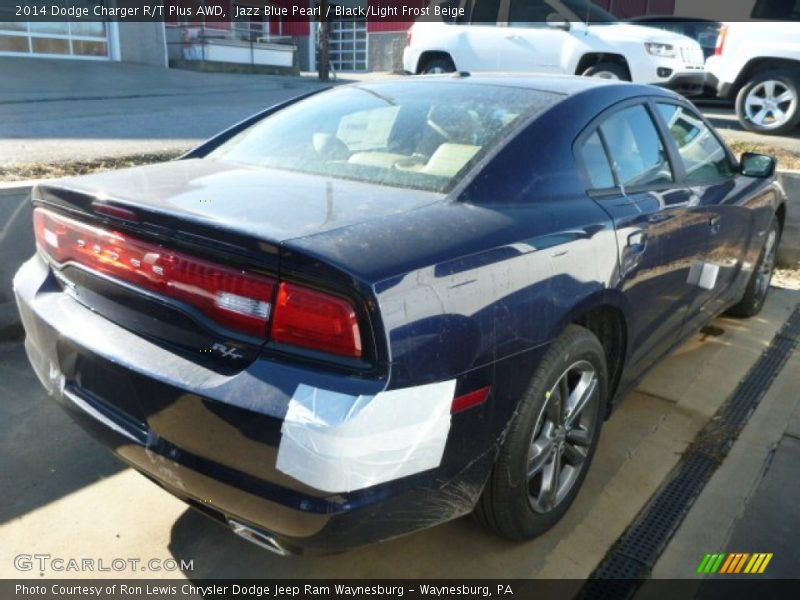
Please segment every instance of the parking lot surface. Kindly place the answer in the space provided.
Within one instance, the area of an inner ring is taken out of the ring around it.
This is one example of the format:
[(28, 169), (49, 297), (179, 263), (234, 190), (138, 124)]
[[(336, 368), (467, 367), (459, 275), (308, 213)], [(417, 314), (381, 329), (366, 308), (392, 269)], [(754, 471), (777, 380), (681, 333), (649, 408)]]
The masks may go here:
[[(692, 439), (735, 388), (800, 301), (800, 292), (774, 288), (762, 315), (749, 320), (717, 319), (714, 330), (696, 335), (651, 373), (604, 426), (597, 455), (575, 504), (561, 522), (544, 536), (526, 544), (514, 544), (493, 537), (466, 518), (398, 539), (335, 556), (280, 558), (234, 536), (220, 525), (200, 515), (121, 463), (73, 423), (44, 393), (26, 363), (22, 343), (0, 345), (0, 469), (0, 487), (12, 491), (0, 507), (0, 577), (41, 577), (38, 569), (19, 573), (12, 558), (20, 554), (45, 553), (54, 557), (103, 559), (108, 566), (114, 558), (191, 560), (191, 567), (180, 571), (46, 572), (48, 576), (85, 577), (226, 577), (249, 578), (307, 577), (402, 577), (587, 578), (666, 477)], [(772, 414), (790, 414), (800, 401), (796, 394), (782, 393), (767, 406)], [(800, 386), (800, 370), (796, 359), (784, 370), (782, 386)], [(691, 575), (675, 560), (665, 572), (670, 577)], [(704, 535), (702, 523), (691, 534)]]
[[(0, 57), (0, 81), (14, 81), (14, 85), (0, 89), (0, 167), (15, 164), (119, 157), (142, 153), (179, 152), (187, 149), (235, 123), (269, 106), (321, 87), (312, 73), (300, 77), (206, 73), (123, 64)], [(760, 136), (742, 130), (730, 106), (717, 103), (700, 103), (700, 107), (729, 140), (768, 144), (800, 154), (800, 128), (791, 136)], [(339, 83), (381, 77), (379, 73), (345, 74)]]

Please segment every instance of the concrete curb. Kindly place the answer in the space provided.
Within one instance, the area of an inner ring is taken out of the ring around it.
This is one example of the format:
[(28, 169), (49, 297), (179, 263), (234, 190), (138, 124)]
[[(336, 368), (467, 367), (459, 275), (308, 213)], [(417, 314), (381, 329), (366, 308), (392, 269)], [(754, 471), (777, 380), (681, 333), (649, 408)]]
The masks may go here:
[[(3, 259), (0, 263), (0, 340), (7, 339), (19, 335), (20, 329), (19, 319), (12, 292), (12, 282), (14, 274), (20, 265), (35, 252), (35, 244), (31, 221), (30, 191), (37, 181), (24, 181), (22, 182), (0, 183), (0, 255)], [(780, 265), (792, 268), (800, 268), (800, 171), (781, 171), (779, 175), (779, 180), (789, 199), (784, 233), (778, 256), (778, 261)]]

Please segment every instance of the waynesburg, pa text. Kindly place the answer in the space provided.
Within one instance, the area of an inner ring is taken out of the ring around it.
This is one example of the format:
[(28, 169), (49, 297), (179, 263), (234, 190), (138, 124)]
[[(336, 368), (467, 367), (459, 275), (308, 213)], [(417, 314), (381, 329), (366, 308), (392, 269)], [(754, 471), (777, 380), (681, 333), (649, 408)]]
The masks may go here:
[(105, 585), (60, 584), (35, 585), (17, 584), (15, 588), (15, 596), (30, 596), (91, 597), (123, 596), (140, 597), (144, 596), (181, 597), (189, 596), (214, 597), (242, 596), (249, 597), (291, 597), (308, 596), (331, 597), (354, 596), (403, 597), (405, 593), (427, 597), (440, 597), (461, 596), (473, 598), (500, 597), (514, 597), (512, 586), (500, 583), (495, 586), (466, 584), (454, 585), (431, 584), (399, 585), (368, 584), (364, 585), (337, 584), (329, 585), (305, 584), (300, 585), (268, 584), (215, 584), (203, 585), (187, 583), (179, 585), (171, 584), (142, 584), (110, 583)]

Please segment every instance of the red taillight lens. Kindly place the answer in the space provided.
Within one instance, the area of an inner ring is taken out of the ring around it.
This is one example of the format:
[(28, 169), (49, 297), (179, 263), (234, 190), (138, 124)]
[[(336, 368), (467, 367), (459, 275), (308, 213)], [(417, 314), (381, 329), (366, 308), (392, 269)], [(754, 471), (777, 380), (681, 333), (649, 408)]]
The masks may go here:
[(718, 36), (715, 51), (715, 56), (720, 56), (723, 54), (726, 41), (729, 29), (728, 25), (722, 25)]
[(286, 282), (281, 282), (278, 290), (272, 326), (272, 338), (275, 342), (288, 344), (349, 357), (358, 358), (362, 357), (362, 344), (357, 315), (351, 303), (342, 298)]
[(407, 32), (405, 45), (406, 49), (412, 45), (413, 37), (413, 32), (410, 28)]
[(41, 248), (58, 263), (75, 263), (117, 279), (182, 301), (198, 309), (221, 325), (254, 337), (265, 338), (275, 284), (274, 279), (206, 261), (116, 232), (103, 230), (37, 207), (34, 212), (34, 224), (36, 239)]

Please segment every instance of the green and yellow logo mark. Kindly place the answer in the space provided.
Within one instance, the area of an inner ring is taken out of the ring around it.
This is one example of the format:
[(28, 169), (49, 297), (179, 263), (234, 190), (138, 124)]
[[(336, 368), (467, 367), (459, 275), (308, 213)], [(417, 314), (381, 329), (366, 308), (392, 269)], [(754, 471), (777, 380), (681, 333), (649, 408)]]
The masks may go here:
[(759, 574), (764, 573), (773, 556), (772, 553), (720, 553), (716, 554), (706, 554), (704, 558), (697, 569), (697, 573), (706, 574)]

